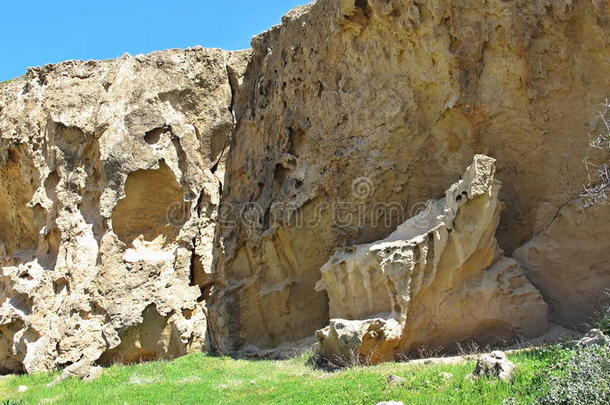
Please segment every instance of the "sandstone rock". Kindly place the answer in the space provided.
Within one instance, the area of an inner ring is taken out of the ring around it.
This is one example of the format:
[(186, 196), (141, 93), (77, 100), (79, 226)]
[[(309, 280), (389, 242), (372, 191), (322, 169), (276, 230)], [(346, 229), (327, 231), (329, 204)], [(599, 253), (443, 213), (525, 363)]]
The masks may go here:
[(316, 289), (328, 291), (330, 317), (350, 319), (387, 318), (359, 321), (331, 320), (331, 325), (317, 334), (320, 344), (317, 349), (322, 356), (338, 357), (354, 351), (361, 357), (369, 356), (372, 363), (395, 359), (398, 354), (409, 353), (421, 347), (449, 346), (462, 340), (541, 335), (548, 329), (547, 307), (540, 295), (513, 260), (502, 256), (494, 236), (500, 215), (499, 186), (494, 179), (495, 159), (477, 154), (460, 181), (448, 188), (444, 199), (428, 202), (427, 209), (403, 224), (386, 239), (369, 244), (339, 249), (322, 268), (322, 278)]
[(504, 353), (500, 351), (495, 351), (490, 354), (485, 356), (478, 360), (477, 364), (472, 376), (476, 378), (479, 377), (498, 378), (504, 381), (512, 381), (516, 367), (511, 361), (509, 361)]
[(20, 385), (17, 390), (19, 393), (23, 393), (27, 391), (28, 389), (28, 387), (24, 385)]
[(597, 329), (592, 329), (582, 338), (577, 342), (577, 346), (601, 345), (610, 344), (610, 337), (606, 336), (601, 330)]
[(406, 381), (407, 380), (403, 377), (402, 377), (395, 375), (390, 375), (387, 380), (389, 385), (397, 385), (404, 384)]
[[(543, 334), (547, 324), (545, 305), (529, 278), (549, 303), (553, 320), (567, 327), (584, 324), (610, 285), (610, 209), (606, 205), (585, 210), (579, 196), (587, 179), (584, 163), (589, 134), (604, 124), (597, 116), (598, 105), (610, 92), (610, 15), (604, 1), (560, 0), (554, 2), (449, 0), (320, 0), (286, 14), (282, 24), (253, 39), (253, 53), (195, 48), (106, 61), (72, 62), (31, 69), (26, 77), (0, 86), (0, 372), (28, 372), (70, 367), (81, 370), (106, 364), (172, 357), (210, 347), (225, 352), (244, 349), (269, 356), (329, 325), (318, 334), (327, 350), (340, 356), (364, 349), (358, 356), (374, 355), (376, 361), (429, 346), (448, 347), (460, 340), (492, 341), (505, 336)], [(480, 198), (445, 205), (437, 200), (479, 152), (496, 158), (501, 189), (484, 182)], [(342, 264), (327, 262), (332, 255), (370, 266), (339, 271)], [(433, 237), (412, 228), (423, 217)], [(389, 255), (373, 246), (389, 245)], [(354, 245), (354, 253), (336, 251)], [(342, 287), (342, 274), (352, 282)], [(332, 343), (342, 335), (346, 344)]]
[(401, 338), (402, 328), (400, 324), (392, 319), (373, 319), (352, 321), (340, 319), (333, 319), (327, 327), (316, 332), (318, 343), (313, 350), (332, 366), (339, 367), (358, 365), (370, 365), (393, 360)]
[(90, 382), (98, 378), (102, 375), (103, 371), (101, 367), (93, 365), (91, 362), (85, 362), (81, 361), (68, 366), (64, 369), (61, 375), (54, 379), (51, 383), (47, 384), (48, 387), (52, 387), (56, 385), (69, 378), (79, 378), (87, 382)]
[[(236, 99), (237, 128), (229, 158), (223, 200), (231, 209), (225, 222), (238, 221), (244, 211), (251, 213), (249, 220), (220, 230), (217, 248), (217, 285), (210, 304), (211, 326), (215, 348), (228, 351), (247, 345), (269, 348), (307, 336), (330, 322), (326, 291), (313, 292), (322, 267), (338, 247), (381, 241), (415, 213), (423, 201), (439, 198), (478, 152), (497, 158), (497, 178), (503, 185), (499, 197), (505, 207), (497, 231), (498, 243), (508, 258), (498, 261), (485, 280), (469, 281), (483, 285), (498, 281), (506, 292), (520, 284), (526, 286), (519, 264), (548, 300), (556, 320), (574, 320), (570, 307), (584, 319), (600, 288), (609, 288), (607, 277), (610, 249), (604, 248), (610, 221), (602, 214), (596, 224), (580, 228), (574, 221), (561, 228), (561, 243), (547, 260), (556, 232), (544, 238), (544, 253), (517, 257), (519, 266), (510, 257), (514, 250), (544, 232), (567, 202), (580, 194), (587, 179), (584, 163), (590, 132), (604, 123), (596, 119), (599, 104), (610, 94), (610, 15), (605, 3), (583, 0), (547, 2), (517, 1), (382, 0), (350, 1), (322, 0), (289, 14), (279, 26), (253, 39), (253, 58)], [(420, 345), (448, 333), (476, 336), (478, 323), (456, 313), (436, 317), (437, 305), (409, 310), (409, 314), (430, 322), (409, 333)], [(499, 310), (493, 300), (497, 293), (471, 299), (468, 287), (451, 290), (449, 302), (461, 295), (463, 303), (455, 308), (476, 308), (475, 319)], [(496, 327), (505, 333), (511, 324), (497, 323), (485, 329), (493, 335)], [(545, 329), (532, 322), (526, 329), (532, 334)], [(510, 300), (510, 305), (523, 317), (518, 298)], [(367, 305), (385, 304), (384, 300), (365, 298)], [(581, 247), (593, 253), (586, 258), (576, 253)], [(574, 293), (567, 288), (570, 279), (578, 280)], [(573, 234), (583, 237), (572, 246), (569, 242)], [(368, 313), (366, 306), (353, 307)]]
[(549, 326), (549, 331), (545, 334), (532, 339), (520, 340), (508, 346), (507, 349), (514, 350), (520, 350), (527, 347), (537, 347), (557, 343), (576, 340), (583, 335), (576, 330), (569, 329), (557, 324), (551, 323)]
[(565, 205), (540, 233), (536, 234), (529, 242), (515, 251), (514, 256), (517, 261), (523, 264), (529, 278), (540, 290), (551, 306), (553, 318), (556, 322), (568, 327), (586, 327), (592, 315), (601, 307), (610, 304), (610, 296), (606, 293), (610, 288), (610, 259), (607, 255), (610, 250), (610, 204), (593, 206), (586, 208), (583, 199), (578, 198)]
[(241, 357), (259, 359), (270, 359), (283, 360), (297, 357), (305, 353), (309, 353), (317, 342), (316, 336), (310, 336), (295, 342), (287, 342), (275, 348), (264, 350), (252, 345), (247, 345), (241, 348), (237, 354)]
[(207, 348), (205, 301), (213, 280), (211, 276), (212, 250), (224, 161), (233, 126), (231, 85), (238, 85), (249, 53), (232, 53), (219, 50), (192, 49), (167, 51), (134, 57), (127, 55), (116, 60), (83, 62), (73, 61), (31, 69), (26, 77), (0, 87), (0, 372), (33, 372), (68, 367), (62, 378), (73, 375), (88, 377), (98, 370), (94, 365), (172, 357)]

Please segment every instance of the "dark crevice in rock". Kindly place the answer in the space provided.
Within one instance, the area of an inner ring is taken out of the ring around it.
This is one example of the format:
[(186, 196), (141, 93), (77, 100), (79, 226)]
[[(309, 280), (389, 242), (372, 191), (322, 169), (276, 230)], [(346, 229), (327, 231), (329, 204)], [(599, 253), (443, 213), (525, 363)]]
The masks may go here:
[(228, 80), (230, 86), (231, 94), (231, 100), (229, 106), (229, 111), (233, 116), (235, 122), (235, 113), (234, 109), (236, 100), (237, 91), (239, 87), (239, 82), (236, 74), (230, 65), (226, 63), (226, 68)]
[(366, 26), (372, 15), (372, 10), (367, 0), (355, 0), (354, 6), (355, 6), (356, 10), (352, 15), (344, 16), (349, 21), (362, 26)]
[(168, 125), (164, 125), (164, 126), (148, 131), (145, 133), (144, 138), (145, 142), (149, 145), (153, 145), (159, 142), (161, 138), (162, 135), (170, 131), (170, 126)]

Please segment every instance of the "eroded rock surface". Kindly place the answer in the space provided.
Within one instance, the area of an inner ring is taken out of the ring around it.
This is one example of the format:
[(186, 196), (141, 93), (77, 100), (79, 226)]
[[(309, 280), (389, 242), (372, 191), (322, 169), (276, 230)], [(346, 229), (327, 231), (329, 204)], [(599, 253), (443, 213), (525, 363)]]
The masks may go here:
[(370, 244), (341, 248), (322, 268), (322, 279), (317, 286), (317, 290), (326, 290), (329, 298), (330, 315), (332, 319), (330, 326), (318, 332), (318, 353), (328, 357), (343, 357), (355, 353), (373, 363), (397, 359), (398, 355), (412, 353), (415, 349), (444, 347), (447, 351), (457, 342), (535, 336), (545, 333), (548, 327), (548, 308), (542, 297), (530, 283), (516, 262), (503, 256), (495, 238), (501, 208), (498, 199), (500, 186), (495, 181), (495, 160), (478, 154), (461, 179), (448, 189), (443, 199), (429, 202), (426, 209), (400, 226), (386, 239)]
[(516, 365), (509, 360), (504, 352), (500, 351), (496, 351), (484, 356), (478, 360), (472, 375), (473, 378), (485, 377), (488, 378), (497, 378), (501, 380), (509, 382), (513, 380), (516, 369)]
[[(497, 178), (503, 185), (498, 198), (504, 205), (496, 238), (507, 256), (553, 224), (562, 206), (580, 195), (587, 180), (584, 159), (588, 145), (588, 134), (603, 124), (596, 118), (600, 103), (610, 94), (610, 17), (607, 2), (586, 0), (563, 1), (385, 0), (321, 0), (286, 15), (284, 23), (253, 39), (253, 60), (236, 101), (238, 124), (230, 157), (223, 200), (233, 208), (235, 220), (242, 210), (253, 212), (246, 223), (223, 230), (218, 247), (218, 289), (212, 294), (212, 325), (216, 348), (229, 350), (251, 344), (264, 348), (299, 339), (329, 324), (329, 309), (325, 291), (314, 292), (321, 268), (337, 247), (382, 240), (415, 213), (422, 202), (440, 198), (478, 152), (497, 158)], [(570, 260), (570, 249), (553, 251), (566, 280), (590, 272), (601, 275), (599, 289), (608, 288), (610, 250), (595, 249), (595, 260)], [(521, 268), (541, 275), (535, 285), (543, 292), (553, 289), (556, 269), (537, 270), (545, 261), (532, 255), (532, 262), (517, 256)], [(579, 244), (592, 246), (607, 235), (610, 222), (604, 213)], [(555, 316), (582, 298), (564, 292), (565, 301), (549, 300)], [(576, 230), (573, 222), (562, 231), (566, 238)], [(600, 299), (596, 286), (589, 302)], [(518, 268), (508, 258), (502, 266)], [(561, 314), (553, 320), (564, 323)]]
[[(355, 331), (350, 336), (389, 334), (401, 337), (378, 350), (380, 359), (428, 345), (449, 345), (460, 339), (486, 340), (515, 334), (534, 335), (546, 328), (544, 305), (529, 278), (550, 306), (553, 321), (569, 327), (584, 324), (610, 287), (610, 211), (607, 206), (584, 209), (579, 196), (588, 179), (584, 163), (589, 135), (604, 125), (597, 116), (599, 105), (610, 93), (610, 11), (602, 0), (489, 0), (320, 0), (290, 12), (280, 25), (253, 39), (253, 53), (202, 49), (176, 50), (99, 62), (70, 62), (31, 70), (26, 77), (0, 86), (0, 371), (33, 371), (62, 367), (86, 375), (87, 365), (171, 357), (209, 346), (226, 353), (240, 348), (263, 356), (309, 338), (323, 327)], [(503, 183), (479, 197), (449, 204), (438, 202), (478, 153), (497, 158), (495, 178)], [(359, 246), (347, 260), (367, 265), (342, 272), (328, 259), (345, 246)], [(434, 237), (406, 230), (400, 224), (424, 217)], [(374, 247), (387, 238), (390, 254)], [(459, 209), (454, 218), (444, 213), (444, 206)], [(444, 216), (444, 225), (437, 229), (433, 214)], [(451, 226), (463, 220), (477, 229)]]
[(209, 289), (213, 241), (224, 160), (233, 127), (231, 82), (239, 82), (248, 54), (197, 49), (168, 51), (107, 61), (71, 62), (31, 69), (25, 78), (0, 86), (0, 372), (29, 372), (68, 367), (66, 371), (86, 370), (89, 365), (168, 358), (207, 348), (207, 323), (204, 304)]
[(585, 201), (580, 197), (565, 205), (542, 231), (534, 236), (529, 242), (515, 251), (514, 256), (525, 268), (530, 279), (541, 291), (551, 306), (555, 320), (568, 327), (586, 327), (590, 320), (590, 315), (595, 313), (599, 308), (610, 304), (610, 259), (608, 255), (610, 251), (610, 204), (605, 204), (586, 207)]

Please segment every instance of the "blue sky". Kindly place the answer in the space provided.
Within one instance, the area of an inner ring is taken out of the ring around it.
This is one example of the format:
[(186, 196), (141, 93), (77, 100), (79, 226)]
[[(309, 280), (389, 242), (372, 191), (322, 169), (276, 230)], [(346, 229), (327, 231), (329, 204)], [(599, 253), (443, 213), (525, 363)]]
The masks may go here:
[(0, 82), (25, 74), (27, 67), (59, 62), (70, 59), (103, 59), (117, 57), (125, 53), (138, 54), (163, 49), (188, 47), (198, 45), (235, 50), (248, 48), (252, 36), (265, 30), (281, 21), (281, 16), (297, 5), (306, 4), (308, 0), (98, 0), (0, 0), (0, 50), (2, 57), (0, 64)]

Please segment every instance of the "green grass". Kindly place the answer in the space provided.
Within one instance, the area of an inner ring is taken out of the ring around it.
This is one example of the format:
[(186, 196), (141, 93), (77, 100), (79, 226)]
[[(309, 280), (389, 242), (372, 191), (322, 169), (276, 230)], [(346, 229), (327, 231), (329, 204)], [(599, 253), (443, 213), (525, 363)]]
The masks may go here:
[[(88, 383), (73, 378), (51, 388), (46, 386), (57, 374), (43, 374), (10, 377), (0, 380), (0, 403), (8, 399), (26, 404), (52, 403), (57, 404), (224, 404), (314, 404), (319, 405), (342, 404), (369, 404), (390, 400), (402, 401), (406, 404), (502, 404), (504, 399), (514, 397), (517, 403), (531, 403), (542, 394), (540, 387), (545, 368), (556, 361), (561, 354), (559, 349), (518, 353), (508, 356), (520, 368), (513, 384), (492, 380), (471, 380), (465, 377), (474, 370), (474, 361), (451, 365), (416, 365), (404, 363), (390, 363), (368, 368), (356, 368), (330, 373), (314, 369), (308, 364), (306, 356), (286, 361), (253, 361), (203, 355), (191, 355), (169, 362), (159, 362), (130, 366), (114, 366), (106, 370), (100, 379)], [(395, 386), (388, 385), (387, 378), (392, 373), (406, 378), (406, 384)], [(29, 388), (24, 394), (16, 392), (21, 384)], [(452, 378), (444, 379), (441, 375), (444, 371), (453, 374)]]

